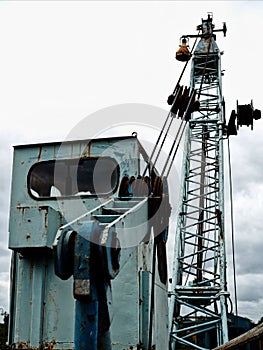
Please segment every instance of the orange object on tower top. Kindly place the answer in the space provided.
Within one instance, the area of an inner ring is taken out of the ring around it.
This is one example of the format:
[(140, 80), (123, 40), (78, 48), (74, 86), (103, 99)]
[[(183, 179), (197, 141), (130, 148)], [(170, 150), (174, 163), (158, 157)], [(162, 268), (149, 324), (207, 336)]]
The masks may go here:
[(191, 57), (191, 54), (188, 48), (187, 41), (187, 39), (185, 38), (183, 38), (180, 46), (177, 52), (176, 53), (176, 59), (180, 61), (184, 62), (188, 61)]

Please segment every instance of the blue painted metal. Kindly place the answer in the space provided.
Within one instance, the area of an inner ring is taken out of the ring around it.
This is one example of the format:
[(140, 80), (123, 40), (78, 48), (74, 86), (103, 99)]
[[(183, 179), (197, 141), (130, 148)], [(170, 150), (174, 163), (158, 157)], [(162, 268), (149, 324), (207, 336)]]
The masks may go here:
[[(182, 182), (180, 204), (175, 242), (175, 252), (169, 321), (170, 333), (170, 346), (172, 350), (179, 348), (180, 344), (185, 345), (190, 349), (202, 349), (209, 348), (209, 344), (204, 344), (207, 333), (213, 325), (218, 345), (227, 341), (228, 337), (227, 320), (227, 299), (229, 295), (226, 282), (226, 265), (224, 219), (224, 204), (223, 147), (224, 121), (221, 70), (221, 54), (217, 46), (213, 32), (214, 28), (212, 17), (208, 16), (198, 28), (202, 31), (200, 40), (196, 47), (192, 60), (191, 81), (191, 87), (197, 90), (200, 105), (199, 110), (192, 113), (186, 129), (185, 147), (182, 172)], [(200, 325), (198, 333), (194, 330)]]
[[(103, 349), (121, 350), (132, 347), (136, 348), (143, 333), (139, 319), (147, 319), (147, 315), (140, 314), (146, 310), (141, 308), (139, 299), (141, 282), (140, 272), (151, 275), (152, 268), (152, 240), (147, 245), (142, 241), (148, 232), (148, 199), (144, 197), (132, 198), (125, 200), (118, 200), (118, 190), (107, 197), (83, 195), (56, 197), (51, 195), (39, 198), (31, 193), (30, 182), (30, 173), (37, 164), (53, 161), (57, 159), (75, 162), (87, 157), (109, 157), (115, 160), (119, 170), (119, 180), (126, 174), (137, 177), (141, 172), (140, 166), (145, 167), (142, 160), (148, 157), (135, 136), (113, 138), (91, 140), (79, 140), (70, 142), (15, 146), (14, 151), (10, 221), (9, 247), (14, 251), (13, 265), (14, 269), (11, 291), (10, 325), (9, 340), (13, 348), (35, 349), (51, 348), (55, 350), (74, 349), (74, 343), (88, 335), (85, 331), (80, 338), (78, 334), (80, 320), (86, 320), (90, 311), (97, 315), (97, 320), (89, 326), (92, 334), (99, 333), (97, 346)], [(103, 256), (103, 266), (99, 265), (92, 259), (94, 267), (102, 266), (94, 275), (91, 268), (90, 282), (86, 278), (82, 277), (82, 286), (88, 300), (90, 289), (94, 290), (94, 304), (89, 304), (80, 298), (75, 302), (71, 287), (77, 279), (73, 276), (76, 265), (76, 251), (72, 252), (77, 241), (87, 244), (84, 231), (80, 236), (81, 228), (91, 222), (99, 222), (100, 230), (97, 239), (102, 245), (90, 244), (91, 252), (95, 251), (95, 256), (99, 257)], [(154, 317), (153, 345), (159, 350), (167, 347), (168, 334), (163, 333), (163, 325), (167, 330), (167, 289), (156, 274), (155, 284), (157, 312)], [(118, 212), (114, 215), (105, 215), (106, 210)], [(144, 305), (150, 302), (144, 292)], [(119, 261), (119, 244), (122, 248)], [(104, 320), (110, 319), (100, 325), (100, 319)], [(81, 313), (79, 303), (84, 304)], [(77, 337), (73, 336), (75, 327)], [(112, 291), (112, 299), (110, 293), (110, 283)], [(104, 326), (110, 324), (109, 330)], [(54, 273), (55, 265), (57, 275)], [(144, 335), (145, 345), (147, 340)]]
[(119, 272), (120, 267), (119, 263), (120, 257), (120, 253), (121, 251), (119, 239), (117, 238), (117, 234), (113, 227), (112, 226), (109, 230), (108, 235), (106, 242), (104, 246), (100, 245), (99, 248), (101, 251), (101, 253), (107, 255), (105, 256), (107, 263), (105, 263), (106, 276), (111, 279), (115, 278)]
[(97, 350), (98, 336), (98, 301), (92, 301), (87, 303), (76, 301), (75, 312), (75, 331), (74, 344), (76, 350)]
[(140, 331), (141, 329), (140, 336), (140, 343), (143, 349), (148, 349), (149, 340), (148, 336), (149, 332), (150, 320), (150, 302), (149, 298), (150, 292), (150, 282), (151, 276), (149, 272), (144, 271), (140, 271), (140, 306), (141, 310), (140, 315), (140, 320), (139, 320), (141, 324)]
[(98, 223), (99, 222), (92, 221), (86, 222), (81, 225), (76, 238), (74, 253), (74, 271), (73, 275), (74, 279), (74, 296), (76, 300), (75, 315), (75, 330), (74, 341), (76, 350), (84, 350), (88, 349), (93, 350), (97, 350), (98, 332), (98, 319), (99, 301), (97, 279), (102, 277), (95, 275), (94, 266), (95, 261), (92, 261), (95, 251), (92, 255), (92, 242), (95, 234), (100, 234), (100, 229)]
[(58, 276), (63, 279), (68, 279), (73, 272), (74, 284), (74, 298), (76, 299), (75, 314), (75, 327), (74, 340), (75, 350), (97, 350), (98, 343), (105, 335), (108, 331), (110, 326), (110, 321), (109, 312), (107, 304), (107, 291), (110, 287), (110, 279), (115, 278), (119, 271), (119, 258), (120, 246), (113, 227), (111, 226), (107, 231), (107, 236), (97, 220), (79, 222), (77, 232), (64, 229), (61, 233), (56, 249), (55, 271)]

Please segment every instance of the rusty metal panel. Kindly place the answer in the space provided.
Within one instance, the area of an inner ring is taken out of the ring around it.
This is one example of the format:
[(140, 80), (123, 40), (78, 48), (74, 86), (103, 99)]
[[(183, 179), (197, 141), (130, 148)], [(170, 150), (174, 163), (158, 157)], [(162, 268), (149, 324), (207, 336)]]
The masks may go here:
[(12, 341), (17, 347), (24, 346), (21, 348), (34, 349), (42, 348), (47, 349), (52, 345), (54, 349), (73, 349), (73, 336), (74, 320), (72, 316), (74, 313), (74, 302), (72, 294), (72, 280), (65, 281), (61, 282), (54, 274), (53, 261), (53, 256), (44, 256), (22, 257), (21, 254), (18, 260), (18, 269), (15, 282), (16, 286), (15, 293), (15, 315), (12, 315), (14, 319), (13, 324), (13, 329), (14, 337)]
[[(85, 196), (80, 198), (80, 196), (64, 198), (48, 197), (38, 199), (33, 197), (29, 189), (29, 174), (30, 170), (35, 164), (45, 161), (53, 161), (59, 159), (73, 159), (77, 160), (88, 157), (110, 157), (115, 160), (119, 166), (120, 170), (119, 178), (121, 179), (125, 174), (136, 176), (139, 174), (139, 145), (136, 137), (128, 137), (126, 138), (116, 138), (92, 140), (93, 141), (85, 140), (71, 142), (29, 145), (15, 147), (14, 152), (12, 184), (10, 218), (10, 230), (9, 245), (10, 249), (32, 248), (47, 247), (51, 248), (55, 233), (60, 225), (66, 222), (70, 221), (95, 207), (100, 203), (108, 199)], [(117, 190), (112, 196), (117, 196)]]
[(51, 248), (53, 243), (56, 231), (63, 222), (60, 213), (48, 206), (26, 207), (18, 206), (15, 212), (12, 217), (14, 221), (11, 222), (10, 227), (11, 232), (16, 232), (17, 234), (10, 235), (9, 246), (10, 249), (29, 248), (33, 248), (46, 247)]
[[(137, 267), (138, 256), (137, 253), (137, 248), (128, 248), (125, 253), (128, 255), (128, 258), (122, 255), (120, 265), (123, 266), (116, 279), (112, 281), (112, 312), (113, 310), (111, 329), (111, 335), (113, 347), (113, 350), (120, 350), (127, 349), (132, 347), (136, 349), (136, 347), (139, 341), (139, 329), (138, 325), (139, 319), (139, 302), (138, 297), (139, 293), (139, 277)], [(126, 260), (124, 265), (122, 264), (122, 260)]]
[[(14, 154), (11, 204), (10, 213), (10, 228), (9, 247), (15, 251), (16, 261), (16, 272), (13, 276), (11, 302), (13, 311), (10, 315), (12, 331), (10, 338), (13, 348), (30, 349), (52, 349), (65, 350), (74, 348), (74, 323), (75, 305), (73, 295), (73, 279), (62, 281), (54, 274), (54, 261), (52, 246), (59, 227), (73, 221), (102, 204), (108, 202), (110, 198), (100, 198), (85, 196), (59, 198), (48, 198), (38, 199), (31, 195), (28, 189), (28, 174), (32, 166), (40, 162), (59, 159), (74, 159), (84, 157), (108, 156), (116, 160), (120, 169), (120, 180), (125, 174), (137, 177), (140, 172), (139, 150), (140, 146), (136, 137), (118, 138), (77, 141), (72, 142), (31, 145), (15, 147)], [(132, 209), (134, 204), (131, 200), (131, 210), (116, 223), (116, 229), (122, 245), (121, 258), (121, 271), (112, 284), (113, 296), (113, 301), (111, 305), (113, 320), (110, 330), (114, 350), (121, 350), (132, 347), (136, 348), (140, 340), (139, 317), (140, 310), (139, 301), (139, 292), (140, 284), (139, 271), (143, 270), (151, 272), (151, 245), (138, 244), (138, 237), (141, 238), (142, 232), (146, 233), (148, 229), (147, 217), (148, 217), (147, 200), (141, 200), (141, 204)], [(166, 299), (167, 293), (164, 285), (159, 291)], [(155, 323), (163, 322), (162, 318), (157, 317)], [(156, 328), (156, 332), (161, 332), (161, 323)], [(119, 195), (117, 190), (111, 198), (115, 198)]]

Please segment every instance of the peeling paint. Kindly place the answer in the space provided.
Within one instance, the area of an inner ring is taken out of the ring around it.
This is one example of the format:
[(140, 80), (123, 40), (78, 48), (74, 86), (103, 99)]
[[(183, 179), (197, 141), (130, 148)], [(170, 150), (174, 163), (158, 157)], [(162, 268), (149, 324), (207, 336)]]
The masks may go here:
[[(79, 215), (77, 206), (75, 206), (76, 198), (64, 198), (59, 201), (45, 197), (39, 198), (28, 195), (28, 172), (36, 162), (60, 159), (67, 159), (71, 156), (77, 159), (86, 157), (106, 155), (115, 159), (120, 166), (120, 179), (125, 172), (132, 174), (138, 174), (138, 147), (136, 139), (117, 138), (118, 142), (113, 138), (108, 140), (78, 141), (71, 143), (62, 143), (25, 146), (15, 149), (16, 154), (15, 165), (16, 173), (13, 174), (13, 188), (11, 201), (10, 238), (10, 248), (18, 252), (19, 256), (17, 260), (17, 275), (15, 281), (14, 299), (16, 310), (12, 316), (14, 320), (15, 327), (12, 335), (12, 341), (18, 340), (22, 341), (14, 344), (13, 349), (44, 350), (73, 350), (74, 328), (74, 309), (72, 287), (72, 280), (60, 281), (54, 277), (52, 247), (55, 235), (61, 224), (65, 225), (71, 220), (63, 215), (71, 202), (73, 212), (69, 216), (73, 220)], [(130, 350), (142, 350), (137, 330), (138, 310), (138, 269), (147, 267), (150, 260), (147, 256), (152, 254), (150, 248), (142, 252), (140, 247), (132, 255), (128, 249), (123, 258), (125, 273), (116, 281), (114, 297), (119, 301), (112, 306), (114, 312), (118, 309), (120, 301), (124, 311), (123, 316), (117, 312), (111, 331), (112, 338), (117, 342), (113, 349)], [(112, 197), (83, 198), (77, 199), (85, 204), (87, 212), (98, 206), (103, 202), (112, 201)], [(133, 214), (128, 216), (125, 212), (119, 224), (118, 230), (135, 224)], [(140, 223), (139, 217), (147, 217), (146, 205), (138, 211), (138, 223)], [(88, 282), (80, 286), (80, 293), (88, 294), (89, 290)], [(126, 328), (126, 333), (123, 333), (123, 324)], [(123, 290), (128, 292), (123, 297)], [(137, 254), (143, 255), (139, 260)], [(125, 301), (127, 296), (130, 303)], [(77, 225), (82, 224), (78, 220)], [(130, 325), (126, 320), (130, 320)]]
[[(37, 346), (31, 346), (29, 342), (18, 342), (14, 344), (11, 345), (11, 349), (16, 349), (33, 350), (53, 350), (55, 345), (56, 345), (56, 341), (54, 339), (50, 342), (45, 342), (41, 344), (42, 345), (35, 347)], [(69, 349), (63, 349), (66, 350), (73, 350), (73, 348)]]

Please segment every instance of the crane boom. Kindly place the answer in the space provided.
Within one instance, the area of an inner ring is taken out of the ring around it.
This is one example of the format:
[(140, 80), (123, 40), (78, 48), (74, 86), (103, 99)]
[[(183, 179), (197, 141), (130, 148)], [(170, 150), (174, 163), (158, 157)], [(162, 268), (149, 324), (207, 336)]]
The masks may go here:
[[(192, 113), (186, 129), (186, 136), (185, 140), (180, 204), (177, 225), (172, 285), (172, 290), (170, 294), (170, 349), (176, 349), (183, 345), (190, 349), (205, 349), (225, 343), (228, 339), (227, 318), (227, 298), (229, 294), (227, 290), (224, 219), (223, 142), (225, 118), (224, 113), (224, 101), (222, 95), (221, 53), (216, 43), (212, 15), (208, 16), (197, 29), (201, 31), (200, 38), (192, 57), (191, 81), (191, 88), (196, 90), (199, 103), (199, 110)], [(207, 331), (214, 332), (215, 344), (211, 344), (211, 340), (207, 336)], [(225, 34), (226, 26), (222, 30)]]

